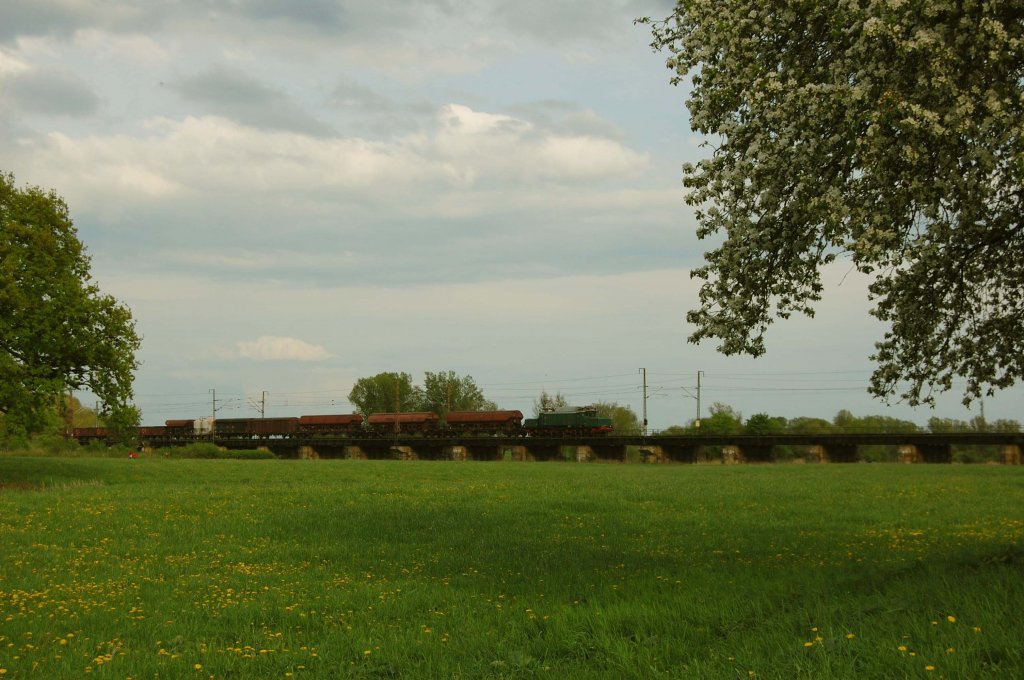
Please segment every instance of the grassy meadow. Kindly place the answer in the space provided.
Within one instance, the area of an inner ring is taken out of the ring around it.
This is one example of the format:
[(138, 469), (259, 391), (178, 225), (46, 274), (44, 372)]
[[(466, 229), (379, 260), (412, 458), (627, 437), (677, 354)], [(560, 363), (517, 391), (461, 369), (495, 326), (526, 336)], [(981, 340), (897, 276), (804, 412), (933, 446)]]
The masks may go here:
[(818, 465), (732, 466), (362, 461), (206, 460), (0, 457), (0, 678), (434, 678), (1024, 678), (1024, 468), (985, 466)]

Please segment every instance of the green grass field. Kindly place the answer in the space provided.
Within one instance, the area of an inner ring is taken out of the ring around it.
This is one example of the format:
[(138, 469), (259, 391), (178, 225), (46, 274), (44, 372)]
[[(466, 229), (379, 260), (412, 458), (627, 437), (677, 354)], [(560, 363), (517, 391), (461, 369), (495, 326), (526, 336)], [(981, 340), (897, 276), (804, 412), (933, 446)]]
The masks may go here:
[(565, 677), (621, 678), (1024, 678), (1024, 469), (1010, 467), (863, 465), (685, 466), (337, 461), (257, 461), (2, 457), (0, 469), (0, 677), (7, 678)]

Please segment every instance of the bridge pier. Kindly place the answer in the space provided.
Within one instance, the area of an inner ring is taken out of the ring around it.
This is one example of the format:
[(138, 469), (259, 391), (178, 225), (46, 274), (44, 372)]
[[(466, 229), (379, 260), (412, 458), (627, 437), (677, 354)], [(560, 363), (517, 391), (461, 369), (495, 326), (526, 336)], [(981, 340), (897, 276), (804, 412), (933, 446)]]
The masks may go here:
[(393, 445), (389, 447), (389, 452), (391, 457), (400, 460), (418, 460), (419, 456), (415, 450), (411, 446), (401, 445)]
[(343, 458), (348, 459), (366, 460), (368, 457), (364, 450), (359, 445), (351, 445), (343, 447)]
[(669, 462), (669, 458), (662, 446), (649, 445), (639, 447), (639, 452), (643, 463), (648, 463), (653, 464)]
[(909, 444), (899, 446), (899, 461), (905, 463), (952, 463), (952, 447), (948, 444), (923, 444), (919, 445)]
[(1009, 444), (1002, 447), (1003, 463), (1007, 465), (1021, 465), (1022, 463), (1021, 445), (1013, 444)]
[(746, 462), (740, 447), (733, 445), (723, 445), (721, 448), (721, 454), (722, 464), (741, 464)]
[(467, 447), (463, 445), (454, 445), (452, 446), (447, 446), (443, 448), (443, 458), (446, 460), (463, 461), (467, 460), (469, 456), (469, 452)]
[(588, 462), (596, 460), (597, 456), (592, 446), (588, 445), (577, 445), (570, 447), (572, 459), (571, 460), (578, 462)]

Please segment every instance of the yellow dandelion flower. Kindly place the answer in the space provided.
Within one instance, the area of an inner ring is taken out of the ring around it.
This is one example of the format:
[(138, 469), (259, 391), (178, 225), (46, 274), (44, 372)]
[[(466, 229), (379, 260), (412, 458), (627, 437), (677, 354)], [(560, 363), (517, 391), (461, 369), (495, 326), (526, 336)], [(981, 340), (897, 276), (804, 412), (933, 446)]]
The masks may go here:
[(847, 639), (851, 640), (855, 638), (857, 636), (853, 633), (848, 633), (846, 636)]
[(366, 656), (371, 655), (371, 650), (364, 650), (363, 655)]
[(905, 652), (907, 651), (907, 647), (905, 645), (901, 645), (897, 647), (898, 651)]
[(935, 667), (932, 665), (928, 665), (924, 667), (926, 671), (930, 672), (935, 670)]
[(804, 647), (812, 647), (814, 644), (814, 642), (809, 641), (804, 643)]
[(947, 621), (951, 623), (955, 623), (957, 619), (956, 618), (956, 617), (952, 615), (948, 615), (947, 617)]
[(949, 648), (947, 648), (946, 653), (949, 654), (955, 653), (955, 648), (951, 647)]
[(202, 664), (198, 663), (194, 664), (194, 668), (197, 672), (198, 671), (202, 669)]

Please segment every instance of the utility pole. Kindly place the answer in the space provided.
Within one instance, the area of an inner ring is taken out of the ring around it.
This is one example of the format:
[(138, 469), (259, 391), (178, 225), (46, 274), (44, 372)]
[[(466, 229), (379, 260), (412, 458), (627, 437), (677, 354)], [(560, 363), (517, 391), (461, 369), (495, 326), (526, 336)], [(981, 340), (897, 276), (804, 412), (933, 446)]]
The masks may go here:
[[(69, 388), (64, 411), (65, 429), (65, 436), (70, 436), (72, 430), (74, 426), (73, 390)], [(63, 400), (63, 391), (60, 398)]]
[(217, 401), (215, 388), (211, 388), (209, 391), (212, 395), (211, 427), (211, 441), (215, 440), (215, 432), (216, 412), (217, 410), (216, 405)]
[(400, 433), (400, 414), (401, 410), (400, 401), (400, 382), (396, 379), (395, 388), (395, 413), (394, 430), (396, 435)]
[(265, 409), (266, 397), (269, 393), (265, 389), (262, 393), (261, 398), (258, 402), (252, 399), (248, 399), (249, 406), (259, 411), (261, 420), (265, 418)]
[(699, 429), (701, 421), (701, 378), (704, 371), (698, 370), (697, 373), (697, 385), (696, 394), (697, 414), (695, 423), (695, 427)]
[(640, 368), (639, 371), (643, 377), (643, 400), (642, 404), (643, 416), (643, 435), (647, 435), (648, 420), (647, 403), (647, 391), (646, 372), (646, 368)]

